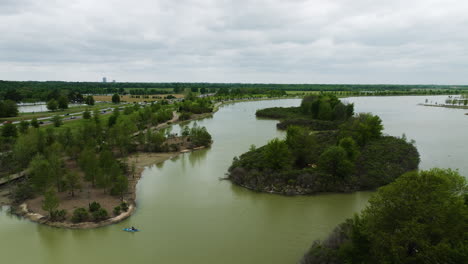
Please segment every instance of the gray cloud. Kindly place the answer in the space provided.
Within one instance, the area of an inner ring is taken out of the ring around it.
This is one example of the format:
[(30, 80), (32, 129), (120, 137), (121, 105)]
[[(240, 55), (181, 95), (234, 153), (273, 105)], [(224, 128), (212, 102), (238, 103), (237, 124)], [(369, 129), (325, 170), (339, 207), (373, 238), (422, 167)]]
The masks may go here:
[(468, 57), (468, 19), (464, 13), (468, 7), (468, 3), (452, 0), (377, 1), (373, 0), (249, 0), (177, 0), (150, 0), (128, 1), (110, 0), (92, 1), (46, 0), (42, 1), (22, 0), (0, 0), (0, 79), (17, 80), (66, 80), (97, 81), (103, 76), (120, 81), (188, 81), (233, 82), (320, 83), (467, 83)]

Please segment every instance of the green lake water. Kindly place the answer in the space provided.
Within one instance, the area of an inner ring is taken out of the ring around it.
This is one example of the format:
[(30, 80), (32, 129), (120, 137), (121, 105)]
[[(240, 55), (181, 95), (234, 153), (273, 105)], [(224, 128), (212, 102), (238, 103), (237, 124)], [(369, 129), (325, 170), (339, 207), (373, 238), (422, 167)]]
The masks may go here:
[[(0, 212), (0, 252), (3, 263), (44, 263), (51, 264), (74, 263), (165, 263), (296, 263), (314, 240), (325, 238), (336, 225), (365, 207), (372, 192), (361, 192), (350, 194), (327, 194), (303, 197), (288, 197), (257, 193), (233, 185), (228, 181), (221, 181), (234, 156), (239, 155), (248, 150), (251, 144), (261, 146), (274, 137), (283, 137), (284, 133), (276, 130), (277, 121), (256, 119), (255, 114), (256, 109), (277, 106), (297, 106), (301, 102), (297, 99), (237, 103), (223, 106), (212, 118), (197, 121), (198, 125), (206, 126), (215, 141), (211, 148), (184, 154), (157, 166), (147, 167), (137, 187), (137, 211), (132, 217), (119, 224), (91, 230), (65, 230), (39, 225), (7, 214), (5, 209)], [(434, 166), (459, 168), (462, 174), (467, 175), (466, 150), (468, 119), (463, 110), (416, 106), (427, 98), (445, 98), (439, 97), (365, 97), (345, 99), (356, 104), (356, 112), (372, 112), (381, 116), (385, 126), (385, 133), (398, 136), (405, 132), (409, 139), (415, 139), (422, 158), (421, 167), (426, 169)], [(134, 225), (143, 230), (137, 233), (122, 232), (122, 228)], [(180, 129), (177, 125), (172, 130)]]

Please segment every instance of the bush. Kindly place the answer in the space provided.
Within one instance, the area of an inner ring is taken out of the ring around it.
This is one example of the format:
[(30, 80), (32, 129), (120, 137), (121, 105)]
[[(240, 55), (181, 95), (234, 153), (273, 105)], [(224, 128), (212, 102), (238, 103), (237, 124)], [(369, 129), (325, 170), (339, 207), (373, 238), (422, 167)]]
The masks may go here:
[(101, 207), (102, 206), (98, 203), (94, 201), (94, 203), (93, 201), (90, 205), (89, 203), (89, 211), (92, 213), (98, 211)]
[(77, 223), (86, 221), (89, 219), (89, 215), (88, 211), (84, 208), (78, 208), (73, 211), (72, 222)]
[(114, 215), (119, 215), (121, 212), (121, 207), (119, 206), (115, 206), (117, 207), (114, 207), (113, 211)]
[(67, 211), (63, 209), (61, 210), (55, 210), (50, 213), (50, 219), (53, 221), (64, 221), (66, 218)]
[(192, 113), (188, 112), (184, 112), (180, 114), (179, 119), (180, 120), (187, 120), (191, 118)]
[(14, 201), (18, 203), (23, 201), (34, 197), (34, 190), (32, 186), (32, 185), (25, 183), (21, 183), (14, 189), (12, 193)]
[(122, 202), (120, 206), (122, 210), (123, 211), (127, 212), (129, 207), (128, 208), (128, 204), (124, 202)]
[(108, 214), (106, 210), (103, 208), (99, 208), (98, 210), (93, 212), (92, 214), (93, 220), (97, 222), (100, 221), (104, 220), (108, 218)]

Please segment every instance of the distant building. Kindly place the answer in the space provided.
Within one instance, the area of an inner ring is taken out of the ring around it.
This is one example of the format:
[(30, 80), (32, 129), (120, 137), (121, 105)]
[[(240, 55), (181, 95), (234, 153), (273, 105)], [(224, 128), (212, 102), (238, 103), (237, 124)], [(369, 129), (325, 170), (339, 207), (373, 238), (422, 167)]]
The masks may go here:
[(117, 81), (113, 80), (112, 79), (112, 83), (115, 83)]
[(103, 77), (102, 81), (103, 83), (107, 83), (107, 78), (105, 77)]

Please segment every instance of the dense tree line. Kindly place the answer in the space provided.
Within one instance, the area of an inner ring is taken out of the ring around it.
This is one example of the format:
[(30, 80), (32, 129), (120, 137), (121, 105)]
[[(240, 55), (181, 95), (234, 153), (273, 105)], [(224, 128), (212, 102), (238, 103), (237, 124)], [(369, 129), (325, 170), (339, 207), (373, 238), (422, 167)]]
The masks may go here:
[(380, 188), (376, 194), (371, 198), (366, 209), (360, 214), (338, 226), (325, 241), (316, 241), (301, 261), (300, 264), (344, 263), (468, 263), (468, 250), (467, 246), (468, 234), (468, 186), (464, 177), (460, 176), (458, 172), (447, 169), (434, 169), (427, 171), (415, 171), (406, 173), (387, 186)]
[(332, 130), (337, 129), (339, 125), (354, 115), (354, 104), (346, 104), (341, 102), (334, 94), (328, 93), (317, 95), (313, 95), (305, 96), (302, 101), (300, 107), (289, 107), (285, 108), (281, 107), (277, 107), (261, 109), (256, 112), (256, 116), (261, 117), (279, 119), (282, 121), (276, 126), (281, 129), (285, 129), (289, 126), (296, 125), (308, 127), (314, 130)]
[(8, 100), (3, 100), (1, 101), (0, 102), (0, 117), (13, 117), (18, 115), (18, 108), (15, 102), (16, 101)]
[(123, 94), (129, 93), (135, 95), (146, 95), (154, 93), (160, 94), (169, 93), (182, 93), (186, 90), (203, 93), (237, 94), (252, 94), (261, 91), (265, 94), (279, 94), (283, 91), (331, 91), (354, 92), (382, 95), (423, 94), (459, 94), (468, 89), (468, 86), (438, 85), (365, 85), (343, 84), (260, 84), (238, 83), (128, 83), (124, 82), (112, 83), (88, 82), (69, 82), (51, 81), (43, 82), (29, 81), (25, 82), (9, 81), (0, 81), (0, 99), (6, 99), (18, 102), (48, 101), (53, 98), (57, 99), (59, 95), (50, 95), (51, 91), (56, 91), (68, 97), (70, 102), (83, 102), (79, 94), (112, 94), (116, 93)]

